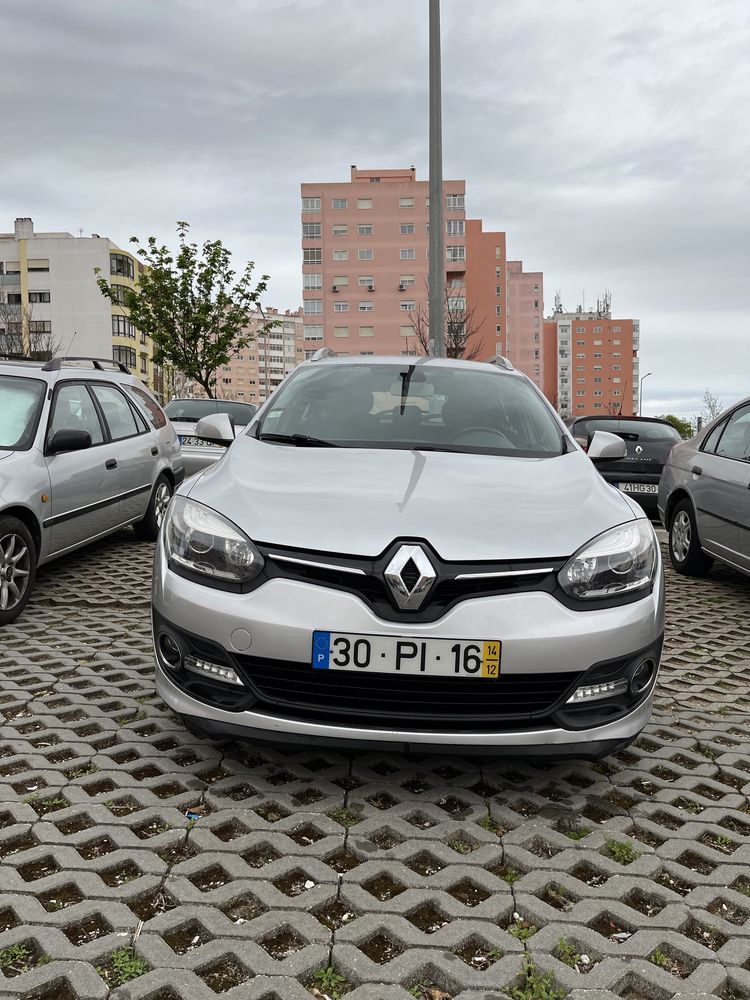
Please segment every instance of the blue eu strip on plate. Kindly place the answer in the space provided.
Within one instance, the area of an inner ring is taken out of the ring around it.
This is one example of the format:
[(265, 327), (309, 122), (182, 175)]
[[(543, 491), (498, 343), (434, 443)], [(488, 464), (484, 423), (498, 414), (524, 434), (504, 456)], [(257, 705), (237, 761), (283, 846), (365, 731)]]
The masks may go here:
[(313, 659), (312, 666), (317, 669), (329, 669), (330, 632), (315, 631), (313, 634)]

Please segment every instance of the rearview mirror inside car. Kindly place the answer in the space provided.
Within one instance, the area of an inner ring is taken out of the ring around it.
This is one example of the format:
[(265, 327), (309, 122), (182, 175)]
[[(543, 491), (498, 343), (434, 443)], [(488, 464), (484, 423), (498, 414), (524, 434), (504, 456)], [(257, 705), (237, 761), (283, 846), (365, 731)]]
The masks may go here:
[(627, 454), (627, 447), (625, 441), (617, 435), (604, 431), (595, 431), (589, 444), (587, 454), (592, 461), (618, 460), (625, 458)]
[(198, 437), (220, 445), (228, 446), (234, 439), (234, 423), (231, 417), (226, 413), (215, 413), (203, 417), (197, 422), (195, 433)]

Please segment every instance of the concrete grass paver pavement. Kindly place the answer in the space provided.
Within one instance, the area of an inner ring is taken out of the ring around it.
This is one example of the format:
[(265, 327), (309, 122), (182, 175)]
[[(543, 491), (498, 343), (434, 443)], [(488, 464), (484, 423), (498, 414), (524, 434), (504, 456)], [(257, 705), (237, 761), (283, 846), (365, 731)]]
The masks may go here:
[[(666, 646), (654, 718), (634, 746), (601, 762), (546, 762), (285, 748), (195, 739), (162, 705), (154, 692), (149, 627), (150, 546), (126, 532), (41, 570), (34, 596), (21, 620), (0, 633), (0, 995), (27, 1000), (182, 1000), (218, 997), (275, 1000), (345, 995), (352, 1000), (498, 1000), (513, 986), (531, 1000), (552, 1000), (541, 977), (562, 996), (662, 1000), (678, 995), (748, 1000), (750, 991), (750, 583), (722, 567), (704, 581), (669, 576)], [(314, 980), (314, 973), (331, 968), (333, 977)]]

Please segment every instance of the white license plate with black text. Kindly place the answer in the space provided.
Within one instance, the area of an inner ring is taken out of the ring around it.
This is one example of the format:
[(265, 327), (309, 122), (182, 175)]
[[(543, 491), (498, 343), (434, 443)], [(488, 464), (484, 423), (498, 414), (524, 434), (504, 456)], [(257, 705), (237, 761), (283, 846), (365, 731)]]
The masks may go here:
[(654, 484), (636, 483), (632, 482), (626, 483), (621, 482), (619, 485), (619, 489), (624, 492), (646, 494), (658, 494), (658, 485)]
[(341, 670), (365, 673), (427, 674), (433, 676), (473, 677), (495, 679), (499, 678), (502, 646), (501, 640), (426, 639), (402, 636), (341, 633), (316, 630), (313, 634), (312, 653), (312, 668), (320, 670)]
[(180, 446), (197, 447), (205, 447), (209, 448), (216, 447), (222, 447), (197, 436), (185, 435), (179, 435)]

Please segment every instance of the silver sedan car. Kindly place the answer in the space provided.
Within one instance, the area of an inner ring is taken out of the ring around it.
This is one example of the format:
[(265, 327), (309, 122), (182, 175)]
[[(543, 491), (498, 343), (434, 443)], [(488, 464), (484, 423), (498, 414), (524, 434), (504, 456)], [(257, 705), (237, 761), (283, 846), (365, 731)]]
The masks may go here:
[(253, 404), (229, 400), (181, 398), (172, 400), (165, 405), (165, 412), (170, 419), (179, 438), (186, 474), (190, 476), (217, 461), (223, 456), (224, 447), (201, 438), (196, 434), (196, 423), (207, 414), (224, 413), (230, 417), (234, 436), (242, 432), (255, 414), (257, 407)]
[[(586, 455), (534, 384), (507, 364), (404, 358), (323, 356), (300, 365), (265, 404), (222, 461), (184, 484), (172, 502), (158, 541), (153, 579), (153, 622), (158, 692), (194, 733), (292, 741), (565, 756), (596, 757), (632, 742), (649, 719), (665, 629), (662, 566), (654, 529), (636, 502), (604, 482), (592, 462), (623, 457), (623, 440), (597, 431)], [(225, 414), (199, 420), (199, 436), (227, 442), (233, 435)]]
[(661, 478), (658, 498), (659, 514), (669, 533), (669, 548), (671, 563), (679, 573), (698, 576), (708, 573), (715, 559), (750, 575), (750, 399), (746, 399), (723, 414), (690, 440), (675, 446), (670, 453)]

